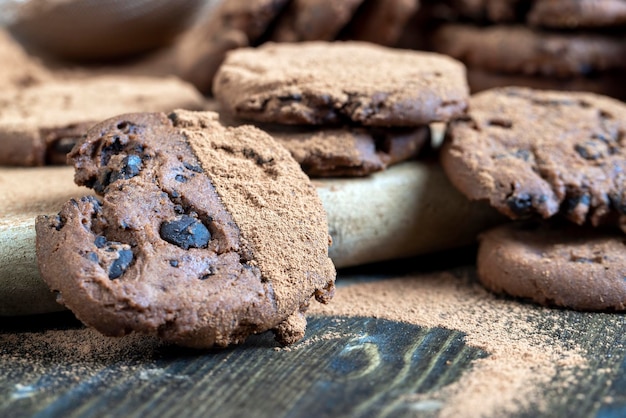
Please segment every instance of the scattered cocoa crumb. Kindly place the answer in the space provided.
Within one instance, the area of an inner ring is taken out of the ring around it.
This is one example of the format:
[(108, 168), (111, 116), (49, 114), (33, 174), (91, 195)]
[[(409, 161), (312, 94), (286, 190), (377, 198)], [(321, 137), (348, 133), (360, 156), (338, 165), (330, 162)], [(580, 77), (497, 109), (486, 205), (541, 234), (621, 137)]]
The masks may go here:
[(556, 319), (559, 312), (499, 298), (486, 291), (462, 269), (455, 273), (433, 273), (339, 287), (333, 302), (326, 306), (313, 306), (310, 312), (315, 314), (376, 317), (405, 322), (427, 327), (441, 327), (467, 333), (465, 343), (486, 350), (490, 355), (475, 362), (473, 368), (456, 382), (433, 393), (411, 395), (411, 399), (403, 399), (411, 403), (415, 411), (438, 411), (439, 417), (482, 416), (503, 416), (528, 409), (531, 405), (543, 412), (548, 406), (546, 400), (542, 398), (542, 387), (558, 375), (565, 387), (576, 382), (575, 372), (584, 369), (586, 361), (575, 341), (563, 343), (553, 329), (540, 327), (552, 318)]

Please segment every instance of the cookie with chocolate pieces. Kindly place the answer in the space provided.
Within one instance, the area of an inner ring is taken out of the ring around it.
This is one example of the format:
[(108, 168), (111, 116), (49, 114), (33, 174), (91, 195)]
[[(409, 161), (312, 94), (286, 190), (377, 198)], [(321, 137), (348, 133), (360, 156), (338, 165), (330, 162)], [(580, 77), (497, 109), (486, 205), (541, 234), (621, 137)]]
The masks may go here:
[(237, 117), (261, 122), (316, 125), (333, 124), (353, 124), (369, 126), (418, 126), (437, 121), (445, 121), (465, 113), (469, 93), (463, 64), (454, 59), (434, 53), (391, 49), (361, 42), (304, 42), (297, 44), (285, 43), (281, 44), (267, 43), (258, 48), (243, 48), (230, 53), (215, 77), (213, 89), (216, 98), (226, 110)]
[(58, 300), (73, 311), (80, 320), (107, 335), (120, 336), (134, 331), (155, 336), (180, 345), (201, 348), (241, 343), (248, 335), (272, 330), (280, 344), (291, 344), (303, 337), (306, 324), (304, 313), (313, 297), (326, 303), (333, 295), (335, 270), (328, 256), (329, 237), (325, 212), (313, 186), (287, 151), (263, 132), (252, 127), (225, 128), (219, 123), (217, 113), (176, 111), (168, 115), (157, 113), (126, 114), (105, 121), (93, 127), (69, 155), (76, 169), (75, 182), (95, 189), (99, 196), (68, 201), (57, 216), (41, 216), (36, 221), (38, 259), (41, 275), (51, 289), (58, 292)]
[(450, 124), (441, 154), (441, 160), (446, 173), (454, 185), (469, 198), (489, 201), (492, 206), (511, 218), (516, 219), (537, 215), (547, 219), (559, 213), (578, 224), (589, 222), (594, 225), (620, 223), (625, 226), (626, 208), (626, 104), (604, 96), (581, 92), (562, 92), (510, 87), (488, 90), (474, 95), (470, 102), (471, 110), (467, 117), (455, 121)]

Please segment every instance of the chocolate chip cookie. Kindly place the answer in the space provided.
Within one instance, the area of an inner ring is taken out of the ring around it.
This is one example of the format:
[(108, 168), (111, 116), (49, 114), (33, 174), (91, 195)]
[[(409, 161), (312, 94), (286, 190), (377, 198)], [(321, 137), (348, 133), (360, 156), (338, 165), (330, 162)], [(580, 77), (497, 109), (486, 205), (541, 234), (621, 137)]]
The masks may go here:
[(356, 40), (374, 43), (387, 46), (394, 46), (399, 40), (404, 28), (418, 9), (419, 5), (419, 0), (367, 0), (357, 10), (349, 24), (342, 32), (340, 38)]
[(341, 1), (329, 0), (292, 0), (284, 14), (280, 16), (269, 39), (278, 42), (295, 42), (319, 40), (328, 41), (333, 40), (350, 20), (363, 0), (345, 0)]
[(622, 0), (534, 0), (534, 1), (527, 17), (528, 22), (532, 25), (555, 28), (598, 28), (618, 26), (626, 24), (626, 2)]
[(486, 287), (496, 292), (529, 299), (541, 304), (583, 310), (626, 310), (626, 238), (618, 231), (582, 227), (520, 222), (507, 224), (481, 234), (477, 265), (479, 278)]
[(97, 121), (122, 113), (144, 111), (169, 111), (176, 108), (203, 109), (204, 99), (194, 87), (173, 77), (166, 78), (131, 76), (98, 76), (92, 78), (60, 80), (50, 80), (20, 88), (9, 88), (0, 90), (0, 165), (38, 166), (48, 164), (65, 164), (67, 153), (83, 134)]
[(226, 110), (237, 117), (263, 122), (287, 124), (358, 124), (372, 126), (419, 126), (435, 121), (443, 121), (464, 114), (467, 106), (468, 90), (464, 66), (451, 58), (433, 53), (397, 50), (359, 42), (306, 42), (297, 44), (286, 43), (280, 44), (267, 43), (258, 48), (243, 48), (230, 53), (215, 78), (213, 89), (216, 98)]
[(319, 177), (364, 176), (374, 172), (383, 170), (392, 165), (416, 157), (426, 144), (430, 134), (428, 127), (406, 128), (367, 130), (360, 128), (329, 129), (315, 130), (303, 128), (289, 129), (264, 129), (275, 139), (287, 149), (310, 177)]
[(448, 24), (440, 27), (433, 35), (433, 47), (435, 51), (449, 55), (464, 62), (468, 67), (498, 72), (531, 75), (540, 75), (564, 78), (612, 70), (624, 71), (626, 67), (626, 44), (620, 36), (611, 36), (606, 34), (584, 33), (564, 33), (535, 30), (521, 25), (501, 25), (482, 27), (458, 24)]
[(272, 330), (280, 344), (290, 344), (303, 337), (306, 324), (304, 313), (312, 297), (325, 303), (333, 296), (335, 271), (328, 254), (329, 239), (325, 213), (313, 186), (287, 151), (263, 132), (252, 127), (223, 128), (216, 113), (176, 111), (168, 115), (157, 113), (128, 114), (112, 118), (93, 127), (69, 155), (76, 169), (75, 183), (93, 188), (100, 196), (67, 201), (58, 216), (41, 216), (36, 220), (38, 262), (41, 274), (51, 289), (58, 292), (58, 300), (72, 310), (85, 323), (108, 335), (120, 336), (134, 331), (157, 336), (180, 345), (202, 348), (240, 343), (250, 334)]
[(441, 154), (441, 161), (448, 176), (456, 187), (471, 199), (484, 199), (501, 212), (514, 219), (522, 218), (535, 214), (547, 218), (560, 213), (579, 225), (589, 221), (594, 225), (617, 222), (619, 217), (623, 227), (626, 213), (626, 106), (623, 102), (590, 93), (545, 91), (511, 87), (484, 91), (473, 96), (470, 102), (471, 111), (468, 116), (450, 124)]
[(268, 29), (287, 4), (289, 0), (230, 0), (222, 1), (202, 20), (195, 25), (181, 40), (177, 46), (176, 56), (178, 73), (182, 78), (192, 83), (200, 90), (206, 93), (211, 92), (211, 85), (216, 72), (223, 61), (228, 51), (242, 47), (258, 45), (260, 39)]
[(542, 76), (515, 74), (506, 74), (476, 69), (468, 68), (467, 75), (470, 89), (473, 93), (497, 87), (520, 86), (536, 89), (591, 92), (608, 96), (624, 101), (626, 98), (626, 85), (623, 81), (623, 74), (619, 71), (608, 71), (591, 77), (579, 76), (568, 78), (558, 78)]

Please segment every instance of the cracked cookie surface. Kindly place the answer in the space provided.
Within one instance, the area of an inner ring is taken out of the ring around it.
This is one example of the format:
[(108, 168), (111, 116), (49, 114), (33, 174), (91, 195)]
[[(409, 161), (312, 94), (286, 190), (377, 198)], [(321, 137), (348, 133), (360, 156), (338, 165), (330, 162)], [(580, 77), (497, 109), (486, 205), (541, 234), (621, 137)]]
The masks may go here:
[(359, 42), (305, 42), (296, 44), (287, 43), (281, 44), (267, 43), (258, 48), (245, 48), (231, 52), (216, 75), (213, 86), (214, 95), (225, 109), (237, 117), (262, 122), (317, 125), (326, 124), (355, 124), (371, 126), (418, 126), (437, 121), (445, 121), (465, 113), (469, 93), (463, 65), (454, 59), (433, 53), (397, 50)]
[(492, 206), (514, 220), (537, 214), (545, 219), (559, 213), (578, 224), (589, 222), (594, 225), (619, 223), (626, 228), (626, 105), (616, 100), (594, 94), (535, 90), (511, 87), (491, 90), (476, 94), (470, 101), (471, 111), (468, 116), (450, 124), (441, 155), (441, 160), (446, 173), (454, 185), (470, 199), (488, 200)]
[(313, 186), (288, 153), (263, 132), (251, 127), (225, 128), (219, 123), (217, 113), (176, 111), (170, 114), (152, 113), (122, 115), (95, 125), (69, 155), (76, 168), (75, 183), (93, 188), (99, 197), (90, 196), (67, 202), (57, 216), (41, 216), (36, 220), (38, 261), (42, 277), (52, 290), (58, 291), (58, 300), (68, 307), (85, 323), (108, 335), (120, 336), (134, 331), (158, 336), (173, 343), (193, 347), (224, 346), (241, 342), (250, 334), (273, 330), (279, 343), (290, 344), (303, 337), (306, 323), (304, 313), (312, 297), (325, 303), (333, 296), (335, 272), (328, 255), (329, 240), (325, 213)]
[(584, 310), (626, 310), (626, 263), (625, 254), (626, 240), (620, 232), (612, 229), (581, 227), (563, 224), (558, 225), (534, 222), (518, 222), (497, 227), (480, 235), (480, 244), (477, 261), (478, 276), (484, 285), (495, 292), (530, 299), (540, 304)]

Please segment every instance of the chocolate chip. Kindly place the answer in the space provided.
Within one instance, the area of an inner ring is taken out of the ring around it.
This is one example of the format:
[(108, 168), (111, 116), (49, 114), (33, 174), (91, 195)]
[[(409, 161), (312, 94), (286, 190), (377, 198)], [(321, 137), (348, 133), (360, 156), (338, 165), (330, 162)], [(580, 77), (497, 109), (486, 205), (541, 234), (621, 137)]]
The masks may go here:
[(52, 218), (51, 223), (51, 225), (58, 231), (62, 229), (65, 224), (65, 219), (63, 219), (60, 215), (56, 215)]
[(133, 259), (133, 254), (131, 250), (119, 250), (118, 254), (118, 258), (110, 265), (108, 273), (109, 279), (113, 280), (121, 276), (124, 272), (129, 266)]
[(576, 209), (580, 205), (588, 207), (591, 201), (591, 197), (587, 194), (583, 194), (581, 195), (568, 197), (565, 203), (566, 212), (570, 212)]
[(87, 259), (95, 263), (97, 263), (99, 262), (99, 258), (97, 254), (94, 252), (88, 252), (86, 255)]
[(121, 169), (117, 172), (113, 173), (110, 178), (110, 183), (120, 179), (124, 180), (129, 179), (136, 176), (140, 173), (142, 166), (142, 161), (140, 157), (136, 155), (129, 155), (122, 159), (122, 165)]
[(97, 248), (103, 248), (107, 245), (107, 241), (106, 237), (99, 235), (95, 237), (94, 243)]
[(203, 172), (202, 168), (198, 165), (193, 165), (189, 163), (185, 162), (183, 162), (183, 166), (187, 169), (198, 173), (202, 173)]
[(178, 260), (170, 260), (169, 263), (172, 267), (178, 267), (179, 265), (179, 264)]
[(185, 176), (178, 174), (175, 176), (175, 180), (182, 183), (186, 183), (188, 179)]
[(532, 207), (532, 197), (525, 193), (515, 196), (510, 196), (507, 200), (507, 205), (515, 215), (519, 216), (526, 215)]
[(603, 137), (596, 137), (595, 140), (590, 140), (585, 142), (581, 144), (576, 144), (575, 147), (576, 152), (583, 158), (587, 160), (596, 160), (604, 157), (610, 154), (610, 150), (608, 146)]
[(514, 126), (511, 120), (503, 119), (492, 119), (487, 122), (489, 126), (495, 126), (500, 127), (506, 129), (510, 129)]
[(210, 266), (207, 272), (198, 278), (201, 280), (205, 280), (209, 278), (215, 274), (216, 272), (216, 270), (214, 266)]
[(161, 238), (170, 243), (178, 246), (186, 250), (191, 247), (196, 248), (201, 248), (206, 247), (211, 238), (211, 234), (201, 221), (194, 217), (187, 215), (181, 215), (171, 221), (163, 222), (160, 227), (160, 232)]

